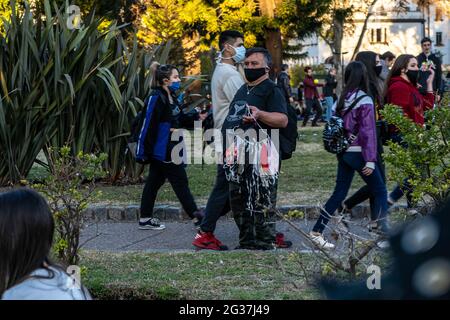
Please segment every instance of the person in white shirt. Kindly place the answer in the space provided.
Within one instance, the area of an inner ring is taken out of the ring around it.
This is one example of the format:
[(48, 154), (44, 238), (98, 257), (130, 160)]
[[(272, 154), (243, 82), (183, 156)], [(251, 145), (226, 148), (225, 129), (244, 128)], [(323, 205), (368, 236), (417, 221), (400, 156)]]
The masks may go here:
[(36, 192), (29, 189), (18, 189), (0, 195), (0, 300), (92, 300), (90, 294), (75, 277), (72, 277), (61, 268), (50, 262), (49, 257), (53, 242), (54, 228), (54, 222), (52, 214), (45, 199)]
[[(229, 30), (221, 33), (219, 40), (220, 54), (219, 52), (218, 62), (213, 74), (211, 83), (212, 105), (214, 124), (215, 129), (220, 130), (228, 114), (230, 104), (239, 88), (245, 83), (243, 77), (237, 68), (238, 64), (243, 62), (245, 58), (244, 35), (237, 31)], [(227, 250), (228, 248), (215, 238), (214, 233), (217, 221), (220, 217), (230, 211), (230, 206), (228, 196), (228, 190), (229, 188), (222, 165), (218, 163), (216, 180), (215, 185), (210, 195), (205, 211), (205, 215), (200, 226), (198, 233), (193, 241), (193, 245), (200, 249), (221, 250)]]

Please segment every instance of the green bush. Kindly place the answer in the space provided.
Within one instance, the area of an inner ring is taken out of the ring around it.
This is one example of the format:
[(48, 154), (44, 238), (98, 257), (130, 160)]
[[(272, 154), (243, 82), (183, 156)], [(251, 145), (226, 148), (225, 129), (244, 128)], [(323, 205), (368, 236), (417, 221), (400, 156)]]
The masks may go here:
[(51, 159), (50, 157), (52, 171), (42, 184), (37, 184), (33, 187), (45, 195), (52, 211), (54, 216), (56, 233), (57, 233), (53, 249), (60, 262), (66, 265), (74, 265), (78, 264), (79, 256), (78, 252), (80, 245), (79, 241), (80, 233), (84, 223), (85, 217), (83, 213), (86, 209), (88, 205), (97, 195), (95, 191), (95, 181), (100, 178), (104, 178), (106, 173), (102, 167), (102, 163), (106, 160), (107, 156), (105, 153), (99, 155), (89, 154), (85, 154), (81, 151), (75, 156), (71, 155), (70, 147), (66, 146), (56, 152), (50, 151)]
[(410, 177), (410, 182), (414, 190), (412, 194), (414, 201), (423, 200), (428, 206), (430, 210), (434, 207), (441, 205), (448, 199), (450, 192), (450, 110), (448, 107), (450, 98), (448, 94), (443, 100), (442, 107), (426, 112), (426, 127), (419, 126), (403, 115), (401, 108), (393, 105), (387, 105), (382, 112), (382, 116), (391, 124), (396, 126), (402, 134), (403, 139), (407, 146), (403, 147), (397, 144), (389, 142), (389, 150), (384, 156), (386, 161), (391, 165), (389, 174), (394, 179), (400, 183), (405, 177)]

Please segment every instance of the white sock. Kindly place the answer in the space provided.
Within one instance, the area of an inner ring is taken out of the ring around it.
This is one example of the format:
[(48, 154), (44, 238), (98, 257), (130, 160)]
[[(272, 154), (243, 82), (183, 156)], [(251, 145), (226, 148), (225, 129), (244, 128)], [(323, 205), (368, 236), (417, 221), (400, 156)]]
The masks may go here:
[(143, 223), (147, 222), (152, 218), (140, 218), (140, 222)]
[(389, 196), (387, 200), (388, 204), (393, 205), (395, 204), (395, 201), (390, 197)]

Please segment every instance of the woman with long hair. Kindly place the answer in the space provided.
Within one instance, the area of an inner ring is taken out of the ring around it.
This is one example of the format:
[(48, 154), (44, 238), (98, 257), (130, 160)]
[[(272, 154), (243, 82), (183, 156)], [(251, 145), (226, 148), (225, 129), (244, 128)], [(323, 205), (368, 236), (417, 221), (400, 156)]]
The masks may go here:
[[(386, 181), (385, 174), (385, 166), (382, 155), (384, 152), (382, 140), (382, 131), (386, 129), (379, 113), (383, 106), (383, 96), (384, 84), (379, 76), (382, 70), (381, 61), (379, 55), (371, 51), (361, 51), (356, 55), (355, 60), (363, 63), (366, 67), (369, 84), (369, 89), (368, 93), (373, 99), (375, 104), (376, 114), (375, 112), (377, 135), (377, 159), (383, 180)], [(357, 205), (370, 198), (370, 206), (373, 211), (374, 203), (373, 195), (371, 198), (371, 193), (369, 188), (366, 184), (350, 197), (343, 202), (339, 209), (339, 212), (351, 215), (352, 211), (351, 210)]]
[[(384, 95), (386, 103), (396, 105), (402, 108), (404, 115), (420, 126), (425, 126), (424, 112), (433, 108), (435, 98), (433, 92), (434, 70), (430, 68), (430, 74), (426, 82), (427, 87), (425, 97), (420, 93), (417, 85), (418, 81), (419, 69), (418, 61), (414, 56), (407, 54), (403, 54), (398, 57), (393, 66), (386, 80), (387, 85), (385, 89)], [(416, 211), (413, 209), (414, 203), (411, 195), (413, 190), (406, 177), (402, 185), (398, 185), (389, 195), (388, 202), (390, 206), (397, 202), (406, 192), (408, 209), (414, 210), (410, 212), (412, 213)], [(402, 139), (401, 133), (395, 128), (390, 128), (390, 132), (391, 140), (400, 144), (406, 147)]]
[(153, 90), (146, 102), (139, 125), (141, 138), (137, 148), (137, 157), (144, 163), (150, 163), (149, 174), (142, 193), (139, 226), (140, 230), (161, 230), (166, 227), (157, 219), (153, 217), (154, 204), (159, 190), (167, 179), (171, 185), (184, 210), (198, 227), (203, 217), (203, 211), (198, 209), (193, 196), (189, 188), (184, 158), (185, 148), (181, 148), (180, 152), (175, 152), (182, 141), (182, 135), (173, 136), (180, 129), (188, 123), (197, 120), (203, 120), (207, 115), (198, 113), (187, 115), (180, 108), (175, 93), (180, 87), (181, 82), (178, 69), (172, 65), (161, 65), (153, 62), (152, 66), (154, 78), (152, 86)]
[(344, 76), (345, 86), (336, 106), (335, 115), (342, 117), (346, 133), (349, 138), (353, 136), (351, 146), (344, 152), (337, 155), (338, 162), (336, 183), (334, 191), (322, 210), (320, 215), (310, 234), (311, 239), (319, 246), (328, 249), (333, 249), (335, 245), (324, 239), (323, 233), (329, 220), (346, 196), (353, 180), (354, 173), (358, 172), (369, 188), (370, 192), (374, 199), (374, 207), (371, 213), (371, 223), (376, 224), (380, 232), (385, 233), (389, 230), (386, 219), (387, 205), (387, 192), (378, 163), (375, 121), (375, 107), (372, 98), (368, 96), (369, 86), (366, 68), (362, 62), (354, 61), (347, 66)]
[(36, 192), (28, 189), (21, 189), (0, 194), (0, 297), (5, 300), (86, 300), (91, 298), (88, 292), (80, 284), (74, 283), (73, 279), (60, 267), (51, 262), (49, 258), (53, 241), (54, 229), (54, 220), (45, 199)]

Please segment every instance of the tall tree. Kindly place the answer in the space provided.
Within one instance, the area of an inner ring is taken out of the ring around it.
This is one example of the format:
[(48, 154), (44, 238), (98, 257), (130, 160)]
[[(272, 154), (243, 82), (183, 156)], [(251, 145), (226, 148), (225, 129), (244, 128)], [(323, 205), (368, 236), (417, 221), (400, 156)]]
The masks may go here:
[(271, 53), (274, 58), (274, 64), (273, 73), (277, 74), (280, 70), (281, 63), (283, 58), (298, 57), (294, 52), (300, 50), (301, 46), (291, 46), (288, 40), (295, 39), (302, 39), (313, 34), (321, 25), (322, 21), (322, 16), (326, 14), (331, 0), (260, 0), (260, 14), (264, 17), (268, 18), (269, 23), (265, 27), (265, 46)]
[[(342, 67), (343, 68), (342, 62), (344, 53), (342, 51), (342, 41), (344, 36), (346, 24), (353, 15), (355, 11), (354, 5), (351, 0), (332, 0), (330, 5), (328, 14), (324, 15), (322, 27), (319, 30), (319, 36), (325, 41), (332, 51), (334, 65), (337, 71), (336, 77), (339, 85), (337, 89), (338, 93), (342, 89), (343, 79)], [(352, 32), (347, 27), (347, 32)]]
[[(282, 41), (281, 30), (277, 24), (270, 26), (268, 24), (265, 28), (265, 46), (271, 54), (273, 59), (273, 66), (271, 72), (271, 77), (274, 78), (278, 73), (280, 69), (282, 61)], [(272, 21), (275, 17), (275, 13), (276, 9), (282, 5), (282, 0), (259, 0), (259, 10), (261, 15)]]
[(292, 50), (288, 43), (290, 39), (301, 38), (313, 33), (321, 23), (320, 17), (325, 13), (331, 0), (212, 0), (208, 1), (202, 0), (140, 0), (139, 8), (144, 10), (137, 13), (138, 18), (135, 24), (142, 44), (150, 46), (170, 38), (183, 38), (187, 35), (196, 36), (199, 44), (197, 49), (206, 51), (213, 45), (217, 44), (218, 35), (222, 30), (233, 29), (241, 31), (245, 34), (245, 46), (265, 46), (272, 54), (274, 58), (275, 71), (278, 69), (286, 52), (284, 48)]
[(357, 53), (358, 53), (362, 43), (367, 30), (367, 27), (369, 20), (373, 13), (373, 9), (376, 4), (377, 4), (378, 0), (371, 0), (367, 9), (365, 13), (365, 16), (363, 25), (362, 30), (358, 38), (358, 40), (353, 52), (351, 59), (352, 61), (355, 58)]

